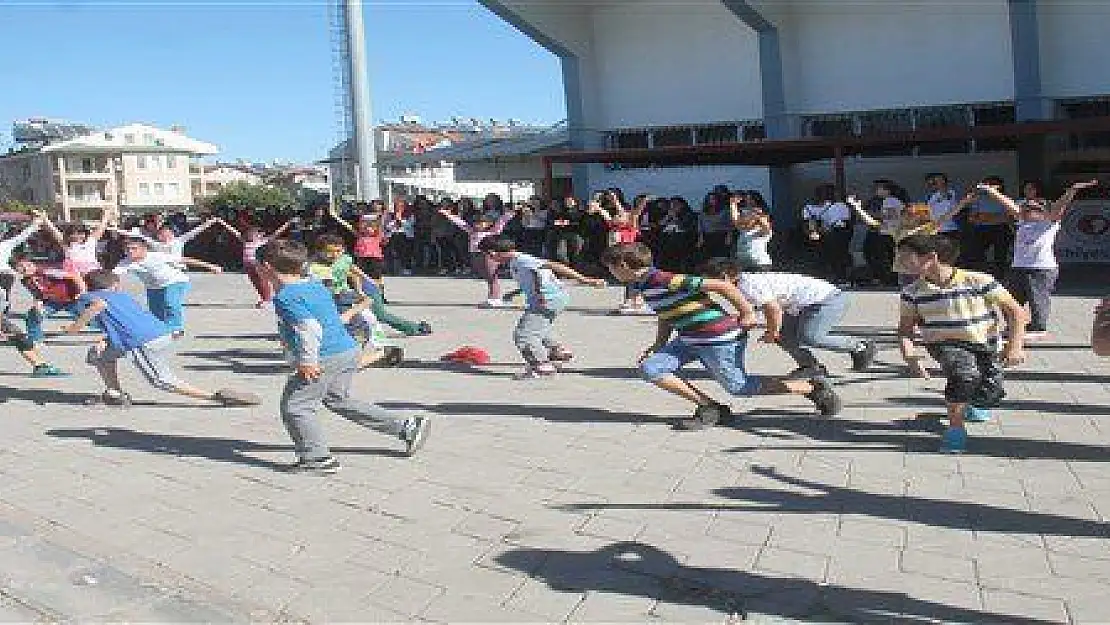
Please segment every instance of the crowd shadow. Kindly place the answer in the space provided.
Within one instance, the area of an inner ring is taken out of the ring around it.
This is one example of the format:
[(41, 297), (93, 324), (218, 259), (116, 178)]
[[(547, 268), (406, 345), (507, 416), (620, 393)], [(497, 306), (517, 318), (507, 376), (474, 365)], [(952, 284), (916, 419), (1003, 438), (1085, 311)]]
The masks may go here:
[[(236, 374), (261, 375), (269, 375), (283, 373), (289, 371), (289, 366), (280, 352), (272, 350), (264, 350), (234, 348), (220, 351), (198, 350), (183, 351), (180, 355), (208, 362), (202, 364), (187, 362), (180, 366), (184, 369), (198, 371), (229, 371)], [(265, 362), (248, 362), (250, 361), (267, 361)]]
[[(45, 435), (62, 439), (87, 440), (95, 446), (178, 457), (192, 457), (277, 471), (288, 471), (290, 464), (274, 462), (251, 455), (250, 452), (283, 452), (293, 455), (294, 449), (293, 445), (261, 443), (240, 439), (200, 436), (192, 436), (146, 432), (124, 428), (95, 428), (51, 429)], [(395, 450), (367, 448), (334, 447), (330, 450), (335, 453), (371, 455), (400, 458), (404, 456), (403, 452)]]
[[(1004, 398), (1000, 406), (1000, 410), (1013, 411), (1023, 411), (1094, 416), (1099, 415), (1110, 415), (1110, 405), (1085, 404), (1079, 403), (1029, 399), (1018, 399)], [(945, 406), (943, 398), (925, 397), (916, 396), (914, 397), (888, 397), (883, 400), (897, 405), (935, 407), (943, 411)]]
[(656, 510), (713, 510), (733, 512), (756, 511), (763, 513), (818, 514), (859, 514), (938, 527), (1016, 534), (1080, 537), (1110, 538), (1110, 523), (968, 502), (868, 492), (784, 475), (771, 468), (752, 467), (752, 472), (794, 488), (804, 488), (812, 493), (750, 487), (726, 487), (713, 490), (713, 495), (745, 503), (729, 504), (675, 503), (619, 504), (594, 503), (568, 505), (563, 508), (576, 511), (613, 509)]
[(1060, 383), (1067, 382), (1081, 382), (1101, 384), (1110, 383), (1110, 375), (1094, 374), (1089, 373), (1043, 370), (1039, 371), (1023, 370), (1007, 371), (1006, 378), (1014, 381), (1048, 382)]
[[(826, 419), (802, 416), (795, 412), (772, 409), (762, 409), (741, 415), (730, 427), (767, 439), (780, 440), (782, 444), (762, 444), (729, 448), (727, 452), (746, 453), (761, 450), (807, 450), (850, 451), (862, 453), (878, 450), (893, 450), (919, 454), (936, 454), (939, 443), (938, 436), (913, 435), (914, 433), (939, 435), (944, 429), (943, 419), (945, 415), (942, 400), (936, 402), (938, 411), (921, 415), (917, 418), (879, 422), (863, 421), (840, 418)], [(1110, 449), (1104, 446), (1049, 440), (1038, 440), (1000, 436), (975, 436), (974, 423), (965, 455), (985, 457), (1105, 462), (1110, 461)]]
[(541, 419), (554, 422), (571, 423), (669, 423), (675, 418), (586, 407), (546, 405), (529, 405), (502, 403), (479, 403), (451, 402), (435, 404), (422, 404), (410, 402), (380, 402), (383, 407), (396, 410), (420, 410), (446, 416), (457, 415), (480, 416), (514, 416)]
[(637, 597), (669, 603), (709, 608), (744, 619), (756, 615), (816, 622), (900, 622), (911, 623), (942, 622), (1038, 624), (1051, 622), (1027, 617), (958, 607), (916, 598), (901, 592), (860, 589), (793, 578), (772, 576), (747, 571), (684, 565), (669, 553), (651, 545), (634, 542), (617, 542), (592, 551), (568, 551), (518, 547), (498, 555), (495, 560), (501, 566), (525, 573), (560, 592), (593, 592)]

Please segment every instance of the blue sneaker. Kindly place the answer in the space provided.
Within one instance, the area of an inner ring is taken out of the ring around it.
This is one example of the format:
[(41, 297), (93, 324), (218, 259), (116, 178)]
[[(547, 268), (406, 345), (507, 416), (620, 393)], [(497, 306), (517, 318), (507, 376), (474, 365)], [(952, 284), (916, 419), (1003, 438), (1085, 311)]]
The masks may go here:
[(940, 453), (955, 454), (963, 453), (966, 449), (967, 439), (967, 433), (965, 429), (961, 428), (947, 428), (943, 435), (940, 449)]
[(987, 409), (973, 406), (969, 404), (966, 407), (964, 413), (964, 418), (966, 422), (979, 423), (989, 422), (991, 418), (991, 412)]
[(67, 377), (69, 374), (65, 372), (53, 365), (44, 363), (34, 366), (32, 373), (32, 377), (40, 378), (49, 377)]

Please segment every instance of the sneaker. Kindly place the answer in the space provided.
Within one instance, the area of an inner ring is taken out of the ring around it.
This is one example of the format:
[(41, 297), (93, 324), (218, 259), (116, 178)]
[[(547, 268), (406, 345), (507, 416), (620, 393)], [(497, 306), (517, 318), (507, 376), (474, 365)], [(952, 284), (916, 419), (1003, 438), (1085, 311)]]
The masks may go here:
[(106, 390), (101, 394), (90, 398), (85, 401), (85, 404), (91, 406), (116, 406), (124, 408), (129, 408), (132, 404), (132, 397), (128, 394), (123, 392)]
[(426, 336), (431, 335), (433, 331), (432, 327), (429, 322), (425, 321), (420, 321), (417, 326), (416, 331), (416, 335), (421, 336)]
[(1054, 337), (1047, 331), (1027, 331), (1024, 336), (1024, 339), (1028, 341), (1043, 341), (1050, 340)]
[(424, 446), (430, 431), (431, 421), (425, 417), (412, 417), (406, 421), (401, 437), (406, 442), (406, 456), (412, 456), (420, 449)]
[(811, 383), (814, 389), (805, 397), (812, 401), (822, 416), (830, 417), (839, 414), (842, 409), (842, 402), (830, 383), (823, 377), (812, 378)]
[(851, 353), (852, 365), (853, 370), (858, 371), (866, 371), (874, 362), (877, 351), (876, 344), (872, 341), (865, 341), (860, 348)]
[(184, 330), (176, 330), (172, 332), (171, 336), (174, 340), (178, 340), (184, 338), (185, 334)]
[(519, 380), (524, 380), (541, 378), (553, 376), (559, 372), (556, 366), (550, 363), (545, 363), (533, 366), (526, 366), (524, 370), (514, 375), (514, 379)]
[(295, 464), (288, 467), (287, 471), (293, 473), (312, 473), (322, 475), (330, 475), (338, 473), (340, 469), (340, 465), (337, 459), (331, 456), (315, 459), (300, 458)]
[(499, 298), (492, 298), (486, 300), (482, 306), (482, 307), (487, 308), (505, 308), (508, 304)]
[(725, 407), (719, 404), (711, 404), (697, 407), (694, 414), (691, 418), (677, 420), (674, 424), (675, 429), (687, 431), (698, 431), (713, 427), (721, 422), (724, 412)]
[(261, 399), (257, 394), (242, 391), (238, 391), (231, 389), (220, 389), (215, 392), (213, 396), (213, 400), (219, 402), (226, 407), (232, 407), (253, 406), (261, 404)]
[(966, 430), (962, 428), (947, 428), (943, 435), (942, 442), (939, 450), (941, 453), (954, 454), (958, 454), (962, 453), (966, 450), (967, 436)]
[(403, 348), (396, 346), (387, 346), (385, 349), (385, 355), (379, 366), (387, 368), (393, 368), (399, 366), (404, 361), (404, 352)]
[(786, 379), (791, 380), (808, 380), (816, 378), (823, 378), (828, 377), (829, 373), (826, 367), (821, 364), (814, 366), (799, 367), (787, 374)]
[(991, 414), (989, 410), (984, 408), (969, 405), (966, 406), (964, 413), (964, 419), (966, 422), (979, 423), (989, 422), (991, 418)]
[(549, 350), (549, 359), (554, 362), (563, 363), (571, 361), (575, 355), (569, 350), (562, 347), (554, 347)]
[(48, 377), (64, 377), (70, 375), (52, 364), (43, 363), (35, 366), (31, 374), (32, 376), (37, 378)]

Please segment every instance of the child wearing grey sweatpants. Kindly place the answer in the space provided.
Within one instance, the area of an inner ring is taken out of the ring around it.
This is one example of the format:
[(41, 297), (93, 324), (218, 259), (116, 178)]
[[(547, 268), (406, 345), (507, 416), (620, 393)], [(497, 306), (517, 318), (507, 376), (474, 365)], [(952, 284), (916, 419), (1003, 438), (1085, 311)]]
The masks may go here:
[(308, 254), (304, 245), (296, 241), (276, 240), (260, 249), (259, 271), (274, 284), (276, 292), (273, 303), (283, 344), (295, 368), (284, 387), (280, 407), (283, 423), (293, 442), (298, 459), (290, 471), (331, 475), (339, 470), (339, 463), (331, 454), (321, 424), (315, 416), (321, 404), (333, 412), (360, 425), (401, 439), (406, 445), (406, 455), (412, 456), (423, 444), (429, 432), (430, 420), (419, 416), (404, 418), (373, 404), (350, 398), (351, 381), (359, 366), (360, 349), (345, 327), (351, 316), (362, 311), (356, 306), (340, 316), (330, 291), (319, 281), (304, 275)]
[(589, 278), (562, 264), (546, 260), (516, 251), (516, 244), (511, 239), (496, 237), (482, 240), (479, 245), (479, 251), (498, 263), (508, 263), (512, 276), (518, 283), (526, 301), (525, 310), (514, 331), (514, 342), (524, 358), (527, 367), (517, 378), (531, 378), (552, 375), (558, 372), (553, 362), (565, 362), (571, 359), (572, 354), (553, 339), (553, 325), (557, 315), (569, 304), (569, 295), (556, 277), (563, 277), (600, 288), (606, 286), (606, 282), (599, 278)]

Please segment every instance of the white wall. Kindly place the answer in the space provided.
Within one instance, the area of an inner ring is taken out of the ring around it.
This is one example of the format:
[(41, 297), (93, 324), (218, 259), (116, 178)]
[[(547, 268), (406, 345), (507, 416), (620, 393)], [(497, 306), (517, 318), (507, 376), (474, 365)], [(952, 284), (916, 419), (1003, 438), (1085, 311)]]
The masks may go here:
[(603, 128), (682, 124), (757, 119), (763, 115), (756, 34), (741, 22), (718, 0), (685, 0), (671, 3), (651, 3), (650, 11), (636, 1), (601, 5), (593, 11), (593, 47), (598, 81), (604, 86), (600, 100), (600, 119), (596, 120)]
[(588, 193), (598, 189), (616, 187), (621, 189), (629, 199), (640, 193), (648, 193), (658, 196), (683, 196), (695, 207), (699, 207), (705, 195), (716, 185), (724, 184), (731, 188), (758, 189), (765, 197), (770, 198), (770, 186), (767, 169), (758, 167), (710, 166), (679, 168), (635, 169), (608, 171), (603, 166), (592, 166), (590, 176), (592, 190), (576, 190), (576, 196), (586, 197)]
[(1110, 1), (1086, 0), (1051, 0), (1040, 2), (1038, 9), (1041, 30), (1042, 78), (1045, 95), (1049, 97), (1062, 97), (1110, 94), (1110, 73), (1105, 66), (1110, 54), (1110, 37), (1107, 33), (1107, 26), (1110, 22)]
[(815, 113), (1013, 99), (1012, 61), (1007, 0), (954, 0), (922, 2), (893, 1), (863, 2), (791, 0), (790, 11), (779, 20), (786, 84), (787, 109), (793, 113)]

